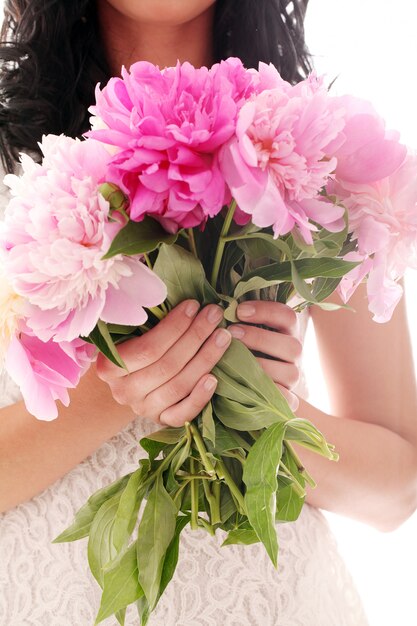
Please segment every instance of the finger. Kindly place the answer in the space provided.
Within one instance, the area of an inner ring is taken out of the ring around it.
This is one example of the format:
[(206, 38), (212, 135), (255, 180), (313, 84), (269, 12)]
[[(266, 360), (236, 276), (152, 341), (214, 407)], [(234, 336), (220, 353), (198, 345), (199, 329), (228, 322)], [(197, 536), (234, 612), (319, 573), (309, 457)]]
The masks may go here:
[[(186, 300), (176, 307), (153, 328), (140, 337), (131, 339), (117, 346), (118, 352), (128, 368), (130, 373), (150, 365), (158, 360), (184, 334), (191, 325), (200, 307), (199, 303), (195, 300)], [(115, 365), (99, 353), (97, 360), (97, 375), (106, 382), (118, 378), (126, 376), (128, 372), (122, 368)]]
[[(190, 327), (170, 349), (156, 362), (141, 370), (140, 384), (142, 393), (146, 395), (159, 388), (178, 374), (195, 356), (201, 348), (204, 343), (216, 328), (223, 316), (223, 311), (220, 306), (210, 305), (199, 313)], [(199, 377), (210, 370), (200, 372)], [(193, 386), (197, 380), (194, 376)]]
[(270, 359), (266, 359), (259, 357), (257, 360), (267, 375), (275, 382), (280, 384), (290, 390), (296, 386), (299, 381), (300, 375), (299, 368), (294, 364)]
[(286, 334), (298, 335), (299, 327), (298, 316), (290, 307), (284, 304), (272, 301), (248, 301), (238, 305), (237, 310), (237, 316), (239, 320), (253, 324), (262, 324)]
[(160, 423), (168, 426), (177, 427), (183, 426), (186, 421), (190, 421), (196, 417), (204, 408), (211, 398), (217, 385), (217, 379), (212, 375), (206, 375), (200, 380), (187, 397), (175, 405), (170, 407), (162, 412), (159, 419)]
[(279, 384), (276, 384), (287, 401), (291, 410), (294, 412), (298, 410), (299, 404), (299, 398), (295, 394)]
[(161, 386), (151, 392), (145, 399), (145, 413), (151, 412), (158, 414), (162, 414), (167, 408), (179, 402), (191, 393), (198, 381), (203, 376), (209, 373), (221, 358), (231, 342), (231, 335), (226, 329), (217, 329), (196, 355), (179, 374)]
[(297, 338), (292, 335), (286, 334), (280, 332), (261, 329), (250, 325), (232, 324), (228, 328), (233, 337), (243, 342), (250, 350), (254, 350), (284, 361), (292, 363), (296, 362), (300, 359), (302, 352), (302, 344)]

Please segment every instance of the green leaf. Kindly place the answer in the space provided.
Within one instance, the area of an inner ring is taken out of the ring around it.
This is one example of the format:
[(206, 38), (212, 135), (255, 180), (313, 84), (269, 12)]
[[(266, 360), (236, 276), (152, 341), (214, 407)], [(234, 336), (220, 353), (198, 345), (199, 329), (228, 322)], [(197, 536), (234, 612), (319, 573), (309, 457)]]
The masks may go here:
[[(333, 278), (338, 278), (343, 276), (356, 267), (359, 263), (346, 261), (345, 260), (323, 257), (321, 258), (315, 258), (297, 259), (293, 262), (301, 279), (315, 278), (319, 276)], [(291, 262), (286, 261), (281, 263), (275, 263), (258, 268), (244, 276), (245, 280), (258, 275), (267, 280), (279, 280), (287, 282), (292, 282)]]
[(341, 309), (349, 310), (355, 312), (355, 309), (347, 305), (327, 302), (314, 302), (314, 305), (324, 310), (331, 311), (333, 311)]
[(236, 313), (237, 311), (238, 301), (234, 299), (231, 299), (231, 300), (224, 312), (224, 318), (228, 321), (232, 323), (234, 323), (239, 322), (239, 318), (238, 318)]
[(58, 536), (54, 539), (52, 543), (58, 543), (74, 541), (88, 536), (93, 521), (96, 514), (104, 502), (124, 489), (131, 475), (130, 473), (109, 485), (106, 486), (95, 492), (79, 510), (76, 515), (72, 524)]
[(291, 266), (292, 280), (294, 287), (300, 296), (308, 302), (315, 302), (315, 299), (312, 293), (311, 286), (304, 282), (304, 281), (299, 274), (296, 266), (294, 262), (291, 262)]
[(113, 535), (113, 544), (117, 552), (120, 552), (129, 539), (133, 531), (136, 524), (139, 508), (144, 495), (143, 490), (138, 490), (149, 473), (150, 465), (149, 460), (140, 460), (140, 466), (131, 476), (121, 496), (114, 522)]
[(288, 422), (287, 421), (286, 439), (296, 441), (301, 445), (307, 448), (319, 453), (323, 456), (331, 460), (338, 461), (338, 454), (334, 450), (334, 446), (326, 441), (322, 433), (309, 421), (303, 418), (296, 417)]
[[(181, 438), (185, 435), (185, 428), (183, 427), (176, 428), (172, 427), (168, 427), (156, 431), (148, 435), (147, 435), (146, 439), (171, 445), (179, 442)], [(141, 446), (143, 440), (140, 440)]]
[(155, 607), (158, 597), (164, 561), (166, 553), (175, 533), (176, 525), (177, 508), (163, 485), (161, 476), (159, 474), (149, 495), (138, 530), (137, 556), (139, 571), (139, 580), (151, 609)]
[[(174, 457), (171, 463), (172, 472), (174, 477), (178, 471), (183, 465), (190, 456), (190, 451), (191, 443), (188, 439), (183, 446), (183, 447), (179, 449), (177, 453)], [(178, 482), (177, 485), (172, 486), (178, 486)]]
[(222, 484), (220, 494), (220, 517), (223, 524), (230, 519), (232, 515), (236, 513), (236, 504), (228, 488), (225, 484)]
[(112, 324), (108, 323), (107, 326), (109, 333), (117, 335), (128, 335), (133, 334), (137, 327), (136, 326), (132, 326), (116, 324)]
[(91, 571), (98, 583), (103, 587), (104, 581), (104, 567), (117, 556), (117, 552), (113, 544), (113, 533), (114, 521), (117, 511), (121, 495), (121, 491), (103, 503), (96, 515), (91, 526), (88, 544), (88, 560)]
[(294, 521), (298, 518), (304, 504), (305, 498), (298, 495), (292, 485), (289, 485), (283, 488), (278, 489), (277, 494), (276, 511), (275, 520), (285, 522), (290, 521)]
[(96, 326), (87, 338), (99, 349), (99, 351), (114, 364), (127, 370), (128, 369), (118, 353), (117, 349), (111, 336), (106, 324), (103, 321), (99, 320)]
[(179, 515), (176, 520), (175, 533), (167, 550), (162, 571), (159, 595), (160, 598), (174, 575), (178, 560), (180, 536), (182, 531), (188, 523), (190, 519), (190, 515)]
[[(258, 430), (269, 423), (292, 419), (294, 415), (284, 397), (270, 377), (263, 370), (252, 353), (242, 342), (232, 339), (231, 345), (212, 371), (218, 380), (213, 403), (216, 414), (225, 425), (238, 430)], [(233, 421), (228, 418), (227, 411), (233, 409)], [(252, 426), (248, 426), (248, 410), (254, 418), (250, 422)], [(224, 402), (218, 398), (225, 398), (234, 402)], [(256, 407), (258, 411), (251, 411)], [(243, 405), (239, 407), (236, 403)]]
[(111, 569), (106, 570), (104, 574), (104, 587), (99, 610), (95, 624), (97, 624), (114, 614), (123, 609), (143, 596), (143, 590), (138, 581), (138, 568), (136, 556), (137, 545), (135, 541), (126, 551)]
[(240, 431), (257, 430), (267, 427), (281, 420), (274, 409), (268, 406), (261, 406), (257, 405), (250, 407), (241, 402), (224, 397), (215, 397), (213, 401), (216, 414), (221, 423), (226, 427)]
[(216, 428), (215, 423), (213, 417), (213, 410), (211, 400), (203, 409), (201, 418), (202, 424), (202, 434), (205, 439), (211, 441), (214, 445), (216, 437)]
[(115, 614), (115, 616), (120, 626), (125, 626), (126, 609), (122, 609)]
[(281, 282), (280, 280), (266, 280), (263, 278), (258, 276), (254, 276), (248, 280), (242, 280), (238, 282), (235, 288), (234, 293), (234, 298), (238, 299), (248, 292), (261, 289), (268, 288), (277, 284)]
[(216, 435), (215, 439), (214, 452), (217, 454), (223, 454), (223, 453), (231, 450), (235, 450), (243, 447), (242, 442), (245, 446), (246, 442), (238, 434), (227, 428), (218, 423), (217, 422), (216, 429)]
[(140, 440), (140, 444), (144, 450), (148, 453), (149, 459), (152, 463), (162, 451), (169, 447), (168, 444), (152, 440), (146, 437)]
[(171, 306), (175, 306), (182, 301), (190, 298), (197, 299), (202, 305), (219, 302), (219, 298), (216, 292), (211, 286), (207, 280), (202, 264), (194, 255), (177, 245), (170, 246), (162, 245), (159, 251), (157, 259), (154, 265), (154, 271), (166, 285), (168, 292), (168, 300)]
[(253, 529), (241, 529), (240, 528), (229, 531), (228, 536), (222, 544), (224, 546), (236, 544), (245, 545), (249, 545), (260, 542), (260, 540), (256, 533)]
[(136, 222), (131, 220), (118, 232), (106, 254), (102, 258), (103, 260), (108, 259), (118, 254), (128, 255), (131, 256), (149, 252), (157, 248), (159, 244), (163, 243), (167, 245), (173, 244), (176, 240), (178, 235), (166, 232), (158, 221), (147, 216), (140, 222)]
[(276, 241), (273, 236), (262, 232), (252, 233), (246, 235), (245, 239), (238, 240), (236, 243), (244, 252), (248, 257), (254, 260), (258, 260), (264, 258), (275, 260), (280, 262), (282, 258), (282, 250), (276, 245)]
[(136, 603), (137, 608), (141, 626), (145, 626), (148, 622), (151, 612), (150, 606), (144, 594)]
[(277, 566), (278, 545), (275, 524), (277, 480), (277, 473), (282, 454), (283, 440), (286, 428), (286, 423), (279, 423), (271, 426), (263, 432), (253, 445), (247, 457), (243, 471), (243, 481), (246, 485), (245, 502), (249, 522), (264, 545), (271, 560), (275, 567)]
[(312, 290), (313, 295), (316, 301), (320, 302), (324, 300), (332, 294), (336, 289), (340, 283), (341, 278), (329, 278), (319, 277), (314, 280)]
[(247, 240), (243, 239), (236, 242), (239, 247), (245, 255), (245, 257), (255, 261), (262, 259), (269, 259), (277, 261), (281, 260), (282, 253), (269, 243), (260, 240), (252, 239)]
[(219, 274), (219, 278), (221, 289), (224, 293), (232, 293), (234, 281), (232, 275), (234, 267), (240, 262), (244, 254), (243, 250), (238, 247), (235, 242), (229, 242), (224, 251)]
[(159, 454), (162, 451), (169, 446), (178, 443), (185, 434), (185, 427), (179, 428), (165, 428), (157, 431), (140, 440), (140, 444), (148, 454), (151, 461), (153, 461)]

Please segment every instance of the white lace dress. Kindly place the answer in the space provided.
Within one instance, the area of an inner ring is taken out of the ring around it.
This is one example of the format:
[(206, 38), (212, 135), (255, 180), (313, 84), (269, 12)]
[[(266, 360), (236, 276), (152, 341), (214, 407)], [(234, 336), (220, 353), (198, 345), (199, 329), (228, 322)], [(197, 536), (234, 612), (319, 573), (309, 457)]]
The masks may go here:
[[(318, 509), (305, 505), (297, 522), (279, 525), (279, 570), (275, 571), (261, 545), (220, 547), (223, 536), (209, 537), (204, 531), (191, 531), (187, 528), (182, 534), (179, 563), (175, 575), (149, 622), (149, 626), (367, 626), (367, 621), (351, 578), (337, 550), (337, 545), (326, 520)], [(76, 512), (93, 492), (136, 468), (141, 451), (136, 441), (156, 427), (137, 419), (62, 478), (35, 497), (0, 516), (0, 626), (93, 626), (100, 602), (101, 591), (89, 571), (86, 551), (87, 539), (68, 544), (51, 544), (52, 539), (71, 523)], [(3, 371), (0, 375), (0, 406), (6, 406), (20, 399), (19, 391)], [(136, 609), (131, 606), (127, 613), (126, 626), (139, 625)], [(303, 380), (298, 390), (299, 395), (306, 396), (305, 384)], [(108, 619), (102, 623), (108, 626), (117, 624), (116, 619)]]

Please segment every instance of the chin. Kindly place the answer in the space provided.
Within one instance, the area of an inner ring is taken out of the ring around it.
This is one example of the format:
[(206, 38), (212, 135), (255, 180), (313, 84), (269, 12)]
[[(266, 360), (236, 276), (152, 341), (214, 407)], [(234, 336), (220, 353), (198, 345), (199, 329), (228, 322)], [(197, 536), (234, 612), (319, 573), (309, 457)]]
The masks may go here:
[(215, 0), (104, 0), (114, 9), (125, 16), (133, 20), (145, 23), (158, 23), (168, 25), (177, 25), (192, 21), (212, 7), (214, 7)]

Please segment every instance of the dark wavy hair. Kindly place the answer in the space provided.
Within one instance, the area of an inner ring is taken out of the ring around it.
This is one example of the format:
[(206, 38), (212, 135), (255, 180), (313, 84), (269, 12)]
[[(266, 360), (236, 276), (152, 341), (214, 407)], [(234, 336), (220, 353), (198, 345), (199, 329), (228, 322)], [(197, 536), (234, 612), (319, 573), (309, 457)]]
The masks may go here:
[[(87, 130), (89, 116), (87, 109), (94, 100), (94, 88), (97, 83), (105, 84), (110, 77), (100, 36), (95, 0), (5, 0), (0, 49), (0, 147), (3, 164), (7, 171), (13, 171), (20, 151), (39, 152), (38, 144), (43, 134), (52, 133), (79, 137)], [(215, 60), (219, 61), (230, 56), (238, 56), (246, 67), (257, 67), (259, 61), (272, 62), (286, 80), (295, 83), (304, 78), (311, 69), (311, 60), (304, 39), (304, 19), (308, 0), (216, 0), (213, 39)]]

